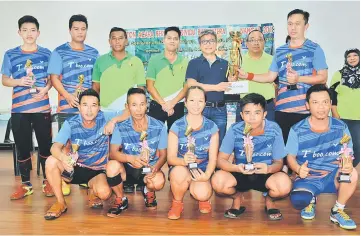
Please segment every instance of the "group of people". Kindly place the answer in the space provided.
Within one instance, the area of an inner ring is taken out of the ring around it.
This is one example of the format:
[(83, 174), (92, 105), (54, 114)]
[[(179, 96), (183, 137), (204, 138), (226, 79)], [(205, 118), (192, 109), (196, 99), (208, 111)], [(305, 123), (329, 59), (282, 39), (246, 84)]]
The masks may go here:
[[(110, 53), (100, 56), (96, 49), (84, 43), (89, 25), (84, 15), (73, 15), (69, 21), (70, 42), (57, 47), (53, 52), (35, 44), (40, 33), (38, 19), (26, 15), (18, 20), (19, 34), (25, 43), (5, 53), (1, 71), (3, 86), (13, 87), (12, 112), (12, 129), (18, 152), (18, 160), (22, 183), (11, 196), (12, 200), (21, 199), (34, 193), (30, 182), (32, 126), (38, 140), (40, 160), (44, 175), (42, 190), (47, 197), (55, 196), (57, 200), (45, 214), (45, 220), (56, 219), (68, 209), (64, 196), (71, 194), (69, 184), (85, 184), (88, 190), (90, 208), (102, 208), (104, 201), (115, 195), (115, 201), (106, 214), (110, 217), (117, 217), (128, 208), (125, 183), (140, 184), (147, 209), (157, 209), (156, 191), (163, 189), (166, 180), (162, 167), (167, 163), (169, 167), (169, 178), (173, 199), (168, 215), (168, 219), (179, 219), (183, 211), (183, 198), (187, 189), (199, 203), (199, 212), (206, 214), (212, 211), (210, 199), (213, 193), (233, 198), (232, 206), (223, 214), (229, 218), (239, 218), (246, 208), (243, 204), (243, 192), (253, 189), (264, 193), (265, 211), (270, 220), (281, 220), (283, 216), (274, 201), (289, 196), (294, 207), (300, 210), (302, 219), (313, 219), (318, 195), (322, 193), (337, 193), (337, 201), (331, 209), (330, 219), (344, 229), (356, 229), (356, 224), (344, 211), (345, 205), (357, 187), (358, 175), (354, 167), (359, 163), (359, 106), (353, 106), (359, 99), (360, 82), (359, 67), (359, 49), (351, 49), (345, 52), (345, 66), (333, 76), (330, 89), (326, 86), (328, 71), (324, 52), (318, 44), (305, 37), (310, 14), (297, 8), (287, 15), (289, 41), (276, 49), (274, 57), (264, 52), (264, 34), (258, 30), (251, 31), (246, 38), (247, 53), (243, 57), (243, 63), (238, 72), (238, 78), (227, 74), (228, 62), (216, 55), (217, 35), (211, 29), (201, 32), (198, 39), (202, 55), (189, 61), (178, 52), (181, 36), (179, 27), (167, 27), (164, 32), (164, 52), (151, 57), (146, 73), (141, 60), (125, 50), (128, 43), (126, 30), (114, 26), (109, 33)], [(227, 114), (224, 94), (233, 82), (241, 79), (249, 81), (249, 93), (240, 95), (237, 112), (237, 122), (227, 130)], [(52, 86), (59, 92), (58, 108), (59, 132), (52, 145), (50, 108), (48, 92)], [(339, 156), (346, 152), (355, 159), (340, 166)], [(292, 178), (282, 169), (285, 165), (295, 174)], [(339, 181), (341, 174), (350, 176), (349, 182)], [(352, 137), (346, 144), (340, 141), (346, 136)], [(151, 101), (148, 108), (146, 92), (150, 93)]]

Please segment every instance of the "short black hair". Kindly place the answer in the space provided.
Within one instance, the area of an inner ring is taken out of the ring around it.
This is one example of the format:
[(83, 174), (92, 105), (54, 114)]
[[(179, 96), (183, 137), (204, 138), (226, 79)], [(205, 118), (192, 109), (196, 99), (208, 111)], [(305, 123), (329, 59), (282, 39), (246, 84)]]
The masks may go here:
[(73, 22), (77, 21), (82, 22), (84, 22), (86, 24), (86, 28), (88, 28), (88, 23), (87, 18), (83, 15), (80, 14), (76, 15), (71, 16), (70, 20), (69, 18), (69, 30), (71, 30)]
[(197, 89), (202, 91), (204, 95), (204, 96), (206, 100), (206, 93), (204, 89), (202, 87), (198, 86), (190, 86), (187, 90), (185, 96), (185, 98), (186, 102), (188, 98), (191, 91)]
[(265, 38), (263, 32), (262, 33), (259, 29), (255, 29), (251, 31), (250, 31), (247, 36), (246, 41), (248, 42), (249, 41), (249, 37), (251, 33), (256, 32), (260, 32), (262, 34), (264, 42), (265, 40)]
[(100, 98), (98, 92), (91, 88), (90, 89), (84, 90), (79, 96), (79, 104), (80, 104), (83, 97), (86, 96), (93, 96), (97, 98), (99, 103), (100, 103)]
[(177, 33), (180, 39), (181, 35), (181, 32), (179, 28), (180, 27), (172, 26), (171, 27), (167, 27), (164, 31), (164, 38), (168, 32), (173, 31), (177, 32)]
[(308, 24), (310, 15), (307, 11), (304, 11), (300, 9), (296, 9), (292, 10), (292, 11), (288, 13), (287, 18), (288, 21), (289, 17), (295, 14), (299, 14), (303, 15), (305, 21), (305, 25)]
[(325, 84), (316, 84), (312, 86), (308, 89), (308, 90), (306, 94), (306, 102), (309, 103), (310, 98), (311, 94), (315, 92), (319, 92), (326, 91), (328, 94), (330, 98), (330, 100), (332, 99), (332, 95), (330, 90), (329, 90)]
[(140, 88), (130, 88), (127, 93), (127, 102), (128, 104), (128, 100), (131, 95), (136, 94), (143, 94), (146, 98), (146, 94), (144, 90)]
[(125, 37), (127, 40), (127, 33), (125, 29), (118, 27), (114, 27), (112, 28), (111, 29), (109, 35), (109, 40), (111, 37), (111, 33), (114, 32), (124, 32)]
[(21, 26), (25, 23), (33, 23), (35, 24), (37, 29), (39, 30), (39, 24), (38, 20), (34, 17), (29, 15), (26, 15), (22, 17), (18, 20), (18, 27), (20, 31)]
[(249, 93), (240, 100), (240, 107), (242, 111), (245, 106), (245, 105), (250, 104), (260, 105), (265, 112), (266, 104), (266, 100), (262, 95), (255, 93)]
[(286, 41), (284, 42), (288, 43), (291, 39), (292, 38), (288, 35), (287, 34)]

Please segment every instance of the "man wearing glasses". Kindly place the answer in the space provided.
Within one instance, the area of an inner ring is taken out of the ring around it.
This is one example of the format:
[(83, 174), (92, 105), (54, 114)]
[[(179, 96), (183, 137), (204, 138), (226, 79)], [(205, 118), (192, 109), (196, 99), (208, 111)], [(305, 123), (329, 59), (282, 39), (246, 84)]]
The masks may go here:
[[(246, 40), (246, 44), (248, 51), (243, 57), (242, 69), (246, 72), (250, 73), (259, 74), (267, 73), (272, 62), (272, 56), (264, 52), (265, 40), (263, 33), (260, 30), (256, 29), (249, 33)], [(253, 81), (249, 81), (249, 93), (256, 93), (260, 94), (265, 98), (267, 103), (266, 108), (267, 113), (266, 118), (269, 120), (274, 121), (275, 111), (275, 106), (274, 102), (275, 94), (275, 90), (274, 83), (271, 82), (267, 83), (258, 83)], [(240, 106), (238, 103), (236, 114), (236, 122), (241, 120), (240, 112), (241, 112)], [(241, 94), (241, 97), (243, 97), (247, 94)]]
[(224, 92), (229, 88), (230, 84), (227, 79), (226, 73), (227, 75), (228, 62), (216, 55), (217, 36), (213, 30), (204, 30), (199, 35), (198, 39), (202, 53), (199, 57), (192, 59), (189, 63), (186, 74), (187, 84), (189, 86), (201, 86), (206, 92), (206, 106), (203, 112), (204, 116), (216, 123), (219, 129), (219, 142), (221, 143), (225, 134), (227, 125), (227, 112), (224, 99)]

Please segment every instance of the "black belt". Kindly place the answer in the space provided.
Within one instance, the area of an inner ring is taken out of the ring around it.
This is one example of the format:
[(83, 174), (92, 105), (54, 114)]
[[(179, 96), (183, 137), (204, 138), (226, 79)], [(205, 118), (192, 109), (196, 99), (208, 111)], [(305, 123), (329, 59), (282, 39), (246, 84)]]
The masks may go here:
[(212, 102), (207, 101), (206, 103), (206, 107), (213, 107), (211, 108), (219, 107), (223, 107), (225, 106), (225, 102), (224, 101)]

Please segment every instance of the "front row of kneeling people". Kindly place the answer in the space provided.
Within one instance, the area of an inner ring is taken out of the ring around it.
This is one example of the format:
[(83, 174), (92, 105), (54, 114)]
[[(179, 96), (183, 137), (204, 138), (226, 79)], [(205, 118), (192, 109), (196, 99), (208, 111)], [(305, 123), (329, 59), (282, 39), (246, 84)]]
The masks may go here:
[[(286, 146), (284, 142), (282, 132), (278, 124), (266, 119), (266, 102), (264, 97), (254, 93), (246, 95), (240, 102), (242, 110), (240, 114), (243, 120), (232, 125), (228, 130), (220, 147), (218, 129), (216, 124), (202, 115), (206, 100), (204, 90), (197, 86), (189, 87), (185, 97), (186, 115), (175, 122), (168, 133), (165, 124), (147, 115), (147, 102), (144, 90), (132, 87), (128, 92), (125, 112), (121, 114), (101, 112), (99, 104), (99, 95), (92, 89), (84, 91), (80, 96), (79, 114), (67, 120), (59, 132), (51, 149), (52, 156), (46, 161), (46, 174), (57, 200), (45, 214), (45, 219), (56, 219), (68, 209), (62, 191), (62, 178), (73, 184), (88, 183), (89, 207), (94, 208), (103, 208), (103, 201), (115, 194), (115, 201), (106, 214), (110, 217), (117, 217), (128, 208), (128, 200), (123, 191), (123, 181), (130, 177), (144, 182), (143, 192), (146, 208), (157, 209), (156, 191), (162, 190), (166, 181), (162, 168), (166, 162), (170, 168), (168, 173), (173, 200), (168, 215), (168, 219), (179, 219), (184, 210), (183, 197), (189, 189), (191, 196), (198, 202), (200, 212), (206, 214), (211, 212), (212, 208), (210, 199), (214, 191), (220, 196), (225, 196), (234, 199), (232, 205), (223, 215), (229, 218), (239, 218), (246, 208), (243, 204), (243, 192), (253, 189), (262, 192), (265, 198), (265, 212), (270, 220), (282, 220), (282, 213), (276, 206), (275, 201), (289, 196), (293, 206), (300, 210), (302, 219), (314, 219), (318, 194), (324, 193), (337, 193), (337, 200), (330, 210), (330, 220), (346, 229), (356, 229), (356, 224), (344, 211), (345, 205), (355, 191), (358, 181), (358, 174), (349, 161), (345, 161), (340, 166), (339, 156), (352, 156), (352, 141), (347, 138), (351, 134), (343, 121), (328, 116), (331, 106), (330, 93), (326, 86), (318, 84), (311, 87), (306, 94), (307, 106), (311, 116), (292, 126)], [(285, 157), (294, 173), (292, 177), (281, 171)], [(338, 181), (341, 175), (349, 177), (349, 181)], [(73, 149), (69, 150), (71, 142)], [(346, 138), (346, 142), (340, 141)]]

